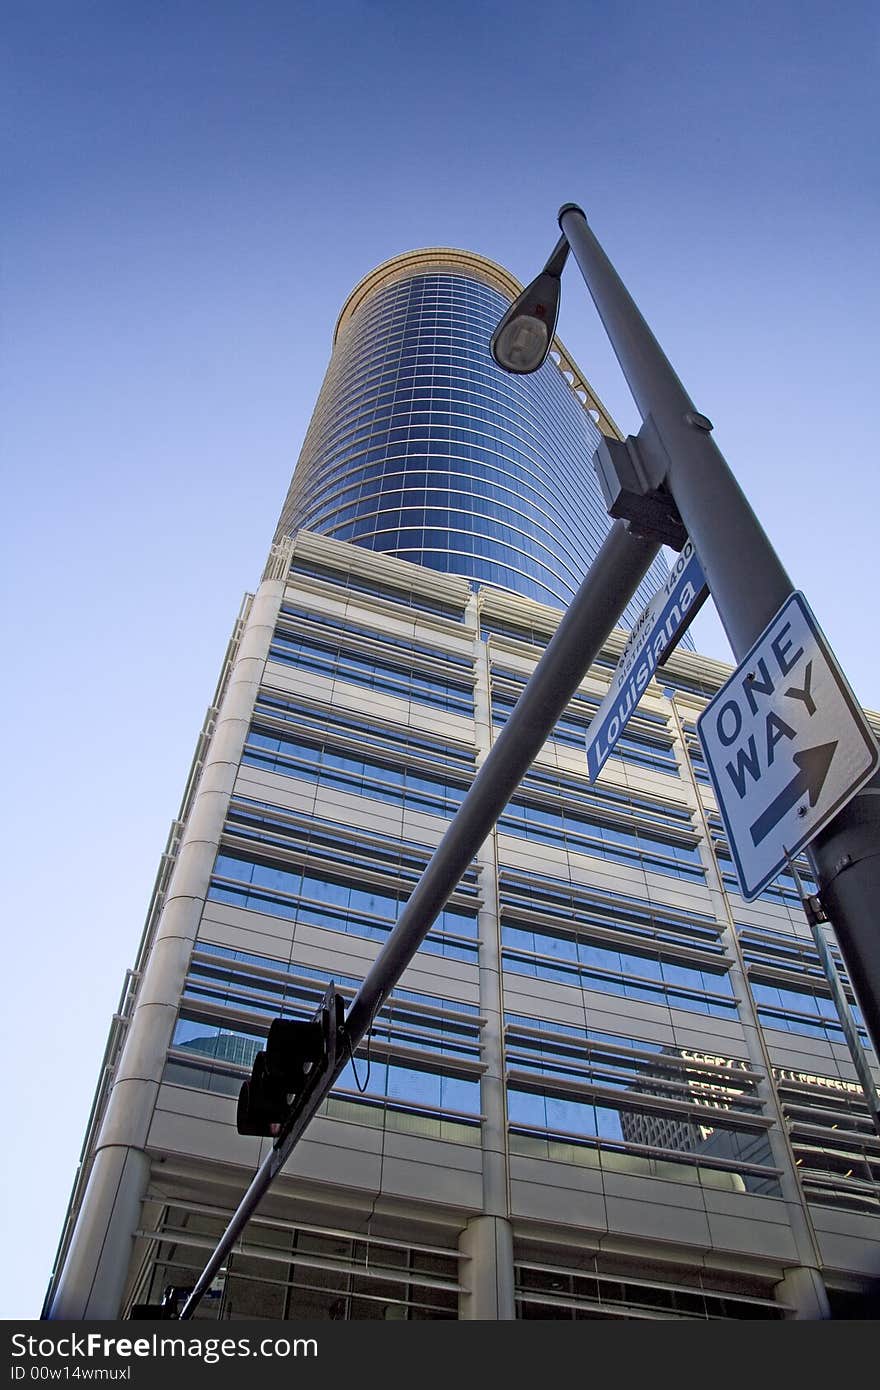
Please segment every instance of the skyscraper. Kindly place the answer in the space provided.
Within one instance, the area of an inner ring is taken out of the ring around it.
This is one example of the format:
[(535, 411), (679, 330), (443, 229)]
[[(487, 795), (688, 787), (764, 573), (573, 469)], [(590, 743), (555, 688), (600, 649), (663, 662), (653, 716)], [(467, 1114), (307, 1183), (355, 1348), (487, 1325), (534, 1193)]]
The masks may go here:
[[(701, 706), (727, 674), (724, 666), (679, 649), (650, 688), (596, 785), (586, 780), (582, 739), (624, 638), (615, 634), (436, 923), (252, 1223), (201, 1313), (210, 1317), (519, 1318), (823, 1316), (865, 1291), (880, 1259), (880, 1151), (792, 882), (782, 878), (753, 905), (740, 900), (692, 727)], [(273, 1017), (310, 1015), (330, 979), (352, 996), (511, 709), (608, 527), (589, 461), (600, 433), (615, 427), (561, 344), (536, 378), (506, 378), (488, 359), (488, 333), (518, 285), (502, 268), (469, 253), (432, 249), (387, 261), (356, 287), (339, 316), (334, 351), (259, 588), (242, 606), (158, 879), (137, 961), (115, 1019), (47, 1305), (52, 1317), (109, 1317), (197, 1275), (268, 1142), (237, 1135), (234, 1098)], [(662, 566), (647, 577), (628, 619), (657, 586)]]
[[(599, 427), (613, 429), (602, 407), (559, 347), (559, 363), (532, 376), (510, 377), (499, 371), (487, 353), (487, 339), (518, 284), (503, 268), (475, 255), (436, 249), (400, 255), (369, 274), (350, 294), (337, 323), (333, 354), (280, 520), (275, 540), (303, 528), (562, 607), (571, 599), (610, 525), (590, 460), (601, 437)], [(667, 571), (659, 560), (641, 589), (648, 598)]]

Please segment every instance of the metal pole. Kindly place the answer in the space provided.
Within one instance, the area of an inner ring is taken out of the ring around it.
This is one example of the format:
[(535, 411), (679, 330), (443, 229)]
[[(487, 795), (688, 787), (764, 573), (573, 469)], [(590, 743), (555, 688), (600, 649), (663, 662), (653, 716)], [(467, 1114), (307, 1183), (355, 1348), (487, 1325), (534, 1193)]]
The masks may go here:
[(374, 1017), (412, 959), (434, 921), (542, 747), (657, 554), (659, 543), (631, 535), (622, 521), (615, 521), (555, 634), (402, 911), (401, 915), (353, 1000), (342, 1028), (342, 1044), (334, 1066), (311, 1088), (262, 1163), (180, 1314), (181, 1320), (189, 1319), (271, 1182), (284, 1165), (304, 1129), (372, 1024)]
[[(703, 566), (711, 592), (737, 661), (741, 660), (792, 591), (792, 583), (711, 435), (711, 423), (698, 411), (577, 206), (566, 203), (558, 216), (644, 421), (667, 456), (666, 483)], [(880, 783), (878, 773), (813, 841), (807, 851), (826, 913), (832, 923), (876, 1052), (880, 1052)]]
[(345, 1026), (362, 1037), (420, 944), (427, 931), (528, 770), (659, 550), (658, 543), (633, 536), (621, 522), (615, 522), (505, 726), (498, 735), (483, 765), (352, 1004)]

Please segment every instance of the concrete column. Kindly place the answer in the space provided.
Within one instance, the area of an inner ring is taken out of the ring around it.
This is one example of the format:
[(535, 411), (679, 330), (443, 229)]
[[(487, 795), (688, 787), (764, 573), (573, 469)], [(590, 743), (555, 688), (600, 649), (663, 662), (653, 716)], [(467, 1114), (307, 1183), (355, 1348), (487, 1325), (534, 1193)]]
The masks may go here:
[[(481, 1129), (483, 1172), (483, 1212), (500, 1218), (509, 1216), (509, 1190), (503, 1033), (503, 1013), (496, 839), (494, 831), (482, 845), (476, 857), (479, 865), (482, 906), (478, 915), (480, 1008), (485, 1021), (481, 1034), (481, 1056), (486, 1068), (481, 1081), (481, 1106), (484, 1117)], [(486, 645), (477, 638), (475, 645), (475, 736), (477, 769), (484, 763), (492, 744), (489, 661)]]
[(788, 1319), (795, 1320), (825, 1320), (831, 1317), (827, 1293), (822, 1278), (817, 1269), (801, 1267), (793, 1267), (785, 1271), (785, 1275), (776, 1287), (775, 1292), (778, 1301), (791, 1306), (792, 1310), (786, 1314)]
[[(484, 1117), (481, 1132), (483, 1175), (483, 1215), (471, 1219), (460, 1238), (460, 1251), (467, 1259), (463, 1267), (460, 1317), (465, 1320), (511, 1320), (515, 1318), (512, 1229), (509, 1219), (509, 1186), (503, 1044), (503, 1021), (496, 841), (493, 832), (478, 851), (483, 904), (478, 921), (480, 944), (479, 968), (481, 1013), (485, 1020), (481, 1041), (482, 1058), (486, 1068), (481, 1081), (481, 1105)], [(475, 612), (475, 737), (477, 768), (481, 767), (492, 745), (490, 670), (487, 647), (479, 639), (479, 621)]]
[(466, 1261), (463, 1267), (461, 1281), (464, 1287), (460, 1303), (460, 1320), (515, 1320), (515, 1310), (512, 1228), (509, 1221), (503, 1218), (484, 1215), (470, 1219), (460, 1238), (459, 1248)]
[(283, 578), (265, 580), (251, 605), (221, 703), (193, 805), (182, 834), (179, 852), (140, 985), (101, 1127), (93, 1150), (91, 1169), (71, 1239), (47, 1309), (50, 1320), (101, 1320), (117, 1318), (150, 1168), (146, 1143), (185, 979), (238, 767), (283, 595)]
[[(726, 953), (732, 962), (728, 973), (734, 993), (739, 1001), (738, 1014), (744, 1034), (749, 1065), (765, 1078), (755, 1086), (764, 1112), (775, 1121), (767, 1132), (773, 1161), (780, 1171), (779, 1182), (800, 1264), (787, 1272), (786, 1279), (803, 1276), (796, 1281), (798, 1288), (819, 1287), (825, 1299), (821, 1273), (821, 1254), (807, 1203), (804, 1198), (782, 1108), (773, 1078), (772, 1058), (754, 1005), (738, 933), (713, 849), (707, 815), (686, 749), (680, 714), (673, 694), (669, 701), (683, 788), (688, 790), (688, 800), (702, 834), (701, 852), (714, 913), (722, 930), (721, 937)], [(799, 1317), (828, 1317), (826, 1313), (797, 1313)], [(805, 1296), (805, 1307), (812, 1306), (811, 1296)]]

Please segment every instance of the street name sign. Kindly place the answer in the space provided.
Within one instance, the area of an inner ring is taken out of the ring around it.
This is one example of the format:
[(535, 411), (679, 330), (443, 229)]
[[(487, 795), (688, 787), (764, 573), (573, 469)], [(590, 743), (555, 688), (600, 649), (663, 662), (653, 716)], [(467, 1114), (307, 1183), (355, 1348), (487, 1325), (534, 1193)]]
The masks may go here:
[(656, 669), (670, 652), (677, 638), (681, 636), (708, 593), (705, 577), (691, 541), (687, 540), (678, 556), (665, 583), (641, 613), (630, 634), (610, 684), (609, 691), (594, 715), (586, 734), (586, 749), (588, 776), (594, 782), (607, 760)]
[(697, 719), (697, 728), (744, 899), (751, 901), (785, 868), (787, 860), (805, 846), (872, 775), (880, 762), (880, 748), (803, 594), (795, 592), (788, 598), (732, 676)]

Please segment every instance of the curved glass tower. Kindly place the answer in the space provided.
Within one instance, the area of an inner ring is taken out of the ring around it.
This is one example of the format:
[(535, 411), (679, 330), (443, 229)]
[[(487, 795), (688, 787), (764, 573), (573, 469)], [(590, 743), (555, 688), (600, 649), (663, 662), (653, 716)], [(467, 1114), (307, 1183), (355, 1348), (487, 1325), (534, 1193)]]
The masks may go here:
[[(591, 461), (602, 430), (618, 433), (558, 341), (552, 358), (533, 376), (507, 376), (492, 361), (487, 345), (496, 322), (521, 287), (503, 268), (470, 252), (434, 249), (405, 253), (383, 264), (361, 281), (344, 305), (336, 329), (333, 353), (279, 522), (278, 536), (305, 529), (558, 606), (568, 605), (610, 526)], [(626, 616), (633, 618), (666, 575), (665, 560), (657, 559)]]

